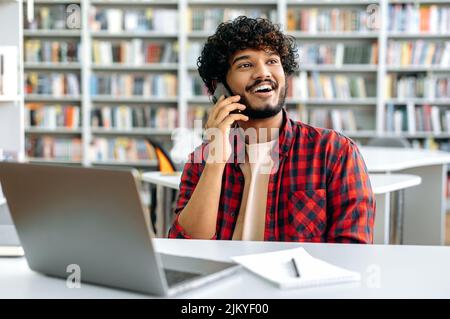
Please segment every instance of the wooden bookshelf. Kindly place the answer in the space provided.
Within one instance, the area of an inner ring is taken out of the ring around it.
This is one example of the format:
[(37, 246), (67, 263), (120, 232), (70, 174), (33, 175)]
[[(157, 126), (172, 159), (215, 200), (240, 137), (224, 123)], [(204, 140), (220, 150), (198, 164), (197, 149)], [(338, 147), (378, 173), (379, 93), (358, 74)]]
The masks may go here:
[[(445, 110), (450, 108), (450, 96), (432, 100), (424, 98), (411, 98), (407, 99), (385, 98), (384, 90), (386, 76), (390, 74), (405, 75), (421, 74), (439, 76), (450, 75), (449, 66), (431, 65), (397, 65), (387, 64), (387, 50), (389, 41), (450, 41), (450, 31), (442, 33), (407, 32), (389, 31), (387, 23), (381, 23), (380, 28), (360, 31), (341, 31), (311, 32), (287, 29), (289, 9), (296, 8), (303, 9), (316, 8), (320, 11), (335, 8), (342, 10), (364, 9), (374, 4), (379, 6), (381, 19), (387, 20), (389, 5), (413, 3), (450, 6), (450, 1), (433, 0), (406, 0), (402, 1), (376, 0), (330, 0), (326, 1), (296, 0), (249, 0), (245, 1), (231, 0), (226, 2), (217, 0), (130, 0), (83, 0), (79, 1), (59, 0), (35, 0), (36, 6), (47, 6), (77, 4), (81, 6), (82, 20), (81, 29), (45, 30), (24, 30), (23, 35), (24, 40), (37, 39), (44, 41), (79, 41), (83, 47), (80, 61), (67, 63), (47, 62), (25, 62), (25, 71), (36, 72), (77, 72), (80, 76), (81, 96), (26, 95), (25, 102), (55, 104), (75, 104), (82, 109), (82, 126), (75, 133), (80, 135), (83, 142), (83, 165), (133, 165), (146, 167), (154, 162), (140, 163), (129, 162), (125, 164), (114, 161), (98, 163), (89, 159), (89, 144), (92, 139), (99, 136), (116, 137), (154, 137), (161, 138), (170, 146), (171, 129), (137, 128), (126, 130), (95, 128), (91, 127), (91, 111), (97, 106), (106, 105), (110, 106), (125, 105), (132, 107), (148, 106), (153, 107), (178, 107), (178, 126), (187, 127), (189, 108), (201, 106), (208, 110), (212, 102), (207, 96), (195, 96), (190, 93), (187, 85), (190, 75), (197, 73), (197, 67), (187, 60), (187, 49), (191, 42), (204, 42), (208, 36), (213, 35), (214, 29), (192, 31), (186, 27), (189, 9), (242, 9), (257, 8), (263, 10), (275, 10), (277, 15), (276, 22), (281, 23), (285, 31), (296, 38), (299, 43), (316, 43), (328, 45), (346, 44), (365, 45), (377, 42), (378, 63), (366, 64), (330, 64), (300, 63), (300, 70), (309, 74), (313, 73), (348, 76), (356, 75), (376, 82), (376, 95), (360, 98), (339, 99), (311, 98), (304, 99), (293, 96), (287, 99), (286, 104), (288, 110), (302, 104), (307, 108), (326, 108), (351, 109), (356, 113), (361, 110), (370, 122), (370, 129), (358, 131), (343, 131), (350, 137), (364, 142), (375, 136), (394, 137), (403, 137), (411, 140), (433, 138), (442, 141), (448, 138), (448, 133), (436, 134), (424, 132), (393, 134), (385, 130), (386, 104), (404, 105), (407, 103), (436, 105)], [(143, 72), (170, 73), (177, 76), (177, 96), (163, 97), (139, 96), (112, 96), (107, 94), (89, 95), (91, 76), (97, 74), (135, 74)], [(92, 7), (106, 9), (111, 8), (125, 10), (168, 9), (177, 10), (178, 32), (142, 30), (112, 32), (105, 30), (93, 30), (89, 24), (89, 12)], [(168, 63), (94, 63), (92, 56), (93, 41), (130, 42), (135, 40), (150, 43), (176, 42), (178, 46), (177, 61)], [(32, 128), (27, 128), (26, 134), (44, 134), (55, 135), (75, 132), (69, 132)], [(0, 109), (3, 103), (0, 98)]]

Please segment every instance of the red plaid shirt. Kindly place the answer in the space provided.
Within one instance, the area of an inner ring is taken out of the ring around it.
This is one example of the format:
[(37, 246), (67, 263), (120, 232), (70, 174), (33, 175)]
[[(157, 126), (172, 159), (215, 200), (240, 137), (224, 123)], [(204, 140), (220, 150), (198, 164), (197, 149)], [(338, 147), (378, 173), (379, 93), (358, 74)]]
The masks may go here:
[[(350, 139), (333, 130), (317, 128), (289, 119), (283, 110), (285, 120), (279, 136), (279, 168), (271, 174), (268, 186), (264, 239), (268, 241), (331, 242), (346, 243), (372, 243), (375, 211), (375, 201), (365, 164), (355, 143)], [(231, 240), (239, 212), (244, 186), (244, 177), (235, 156), (244, 150), (244, 141), (238, 137), (231, 160), (225, 165), (217, 219), (216, 234), (213, 239)], [(178, 222), (178, 214), (187, 204), (199, 180), (205, 164), (204, 158), (200, 163), (194, 163), (195, 154), (201, 151), (205, 153), (206, 142), (190, 155), (191, 161), (185, 164), (180, 184), (180, 191), (175, 210), (176, 216), (169, 233), (169, 238), (190, 238)]]

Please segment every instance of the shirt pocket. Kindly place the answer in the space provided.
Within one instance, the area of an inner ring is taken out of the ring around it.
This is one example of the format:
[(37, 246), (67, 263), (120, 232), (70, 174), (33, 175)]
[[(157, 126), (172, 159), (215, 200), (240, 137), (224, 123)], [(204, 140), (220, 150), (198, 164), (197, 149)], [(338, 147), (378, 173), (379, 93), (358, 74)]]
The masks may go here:
[(288, 202), (288, 220), (289, 224), (288, 229), (288, 234), (291, 241), (300, 241), (304, 240), (313, 241), (320, 241), (326, 229), (326, 189), (316, 189), (314, 190), (303, 190), (294, 192), (290, 192)]

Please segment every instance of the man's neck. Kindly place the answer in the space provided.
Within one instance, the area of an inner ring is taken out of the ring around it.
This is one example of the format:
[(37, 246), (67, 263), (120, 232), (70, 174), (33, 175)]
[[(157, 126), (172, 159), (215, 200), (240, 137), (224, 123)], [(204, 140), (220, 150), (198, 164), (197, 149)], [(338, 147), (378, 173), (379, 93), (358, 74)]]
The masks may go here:
[[(251, 119), (246, 122), (239, 121), (239, 125), (244, 131), (250, 128), (254, 128), (256, 131), (257, 143), (263, 143), (271, 141), (279, 136), (279, 130), (281, 129), (283, 122), (283, 111), (281, 111), (273, 117), (262, 119)], [(265, 128), (266, 133), (260, 134), (260, 129), (264, 130)], [(279, 129), (277, 130), (271, 130), (273, 129)], [(247, 144), (250, 141), (246, 141)]]

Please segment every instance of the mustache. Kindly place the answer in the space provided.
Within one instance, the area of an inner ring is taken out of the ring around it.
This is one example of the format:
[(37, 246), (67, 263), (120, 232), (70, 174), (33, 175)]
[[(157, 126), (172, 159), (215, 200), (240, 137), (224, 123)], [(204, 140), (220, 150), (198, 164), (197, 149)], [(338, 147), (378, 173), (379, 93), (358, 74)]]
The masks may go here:
[(255, 87), (260, 85), (261, 83), (265, 84), (269, 84), (272, 88), (273, 89), (277, 89), (278, 87), (277, 83), (274, 81), (269, 79), (267, 80), (258, 80), (256, 81), (252, 84), (246, 87), (246, 91), (252, 91)]

